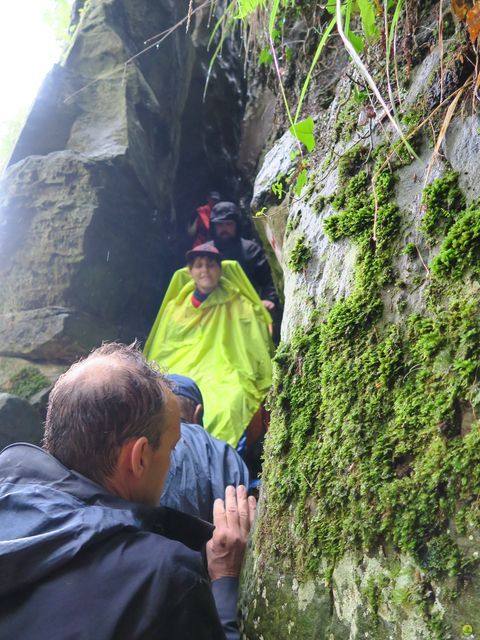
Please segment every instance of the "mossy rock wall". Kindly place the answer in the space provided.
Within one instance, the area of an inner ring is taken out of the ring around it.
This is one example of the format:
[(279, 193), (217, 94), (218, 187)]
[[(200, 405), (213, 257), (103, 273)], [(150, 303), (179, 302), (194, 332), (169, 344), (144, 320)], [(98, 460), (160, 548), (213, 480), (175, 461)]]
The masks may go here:
[[(347, 70), (329, 107), (315, 112), (318, 147), (309, 161), (309, 181), (299, 198), (288, 191), (280, 203), (271, 193), (281, 171), (286, 176), (296, 161), (290, 159), (294, 140), (286, 132), (267, 153), (256, 182), (252, 209), (262, 212), (261, 223), (282, 264), (285, 286), (285, 312), (270, 402), (272, 420), (266, 443), (260, 512), (242, 578), (241, 612), (244, 637), (251, 639), (395, 639), (480, 637), (480, 538), (478, 534), (480, 483), (480, 296), (480, 170), (475, 166), (480, 143), (478, 115), (471, 108), (471, 96), (454, 116), (438, 158), (431, 164), (433, 148), (427, 129), (412, 137), (417, 159), (395, 146), (393, 130), (374, 121), (371, 132), (359, 125), (350, 100), (352, 69)], [(418, 61), (404, 96), (404, 107), (411, 116), (421, 104), (427, 111), (440, 53), (432, 46), (429, 55)], [(338, 121), (342, 131), (334, 133)]]

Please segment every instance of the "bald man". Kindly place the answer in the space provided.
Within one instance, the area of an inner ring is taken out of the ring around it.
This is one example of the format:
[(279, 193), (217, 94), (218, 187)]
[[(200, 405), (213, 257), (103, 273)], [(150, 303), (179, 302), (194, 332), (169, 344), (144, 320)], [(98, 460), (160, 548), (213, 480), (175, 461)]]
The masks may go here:
[[(0, 511), (3, 515), (0, 530), (0, 638), (114, 640), (182, 639), (211, 640), (239, 637), (235, 625), (236, 585), (248, 533), (256, 505), (247, 499), (245, 487), (226, 489), (226, 504), (217, 499), (214, 509), (215, 532), (209, 524), (171, 509), (157, 507), (169, 465), (170, 454), (179, 438), (179, 408), (164, 376), (148, 365), (136, 347), (112, 344), (101, 347), (60, 377), (50, 395), (43, 450), (32, 445), (17, 444), (7, 447), (0, 455)], [(199, 552), (207, 544), (208, 576)], [(222, 595), (216, 607), (215, 593)]]

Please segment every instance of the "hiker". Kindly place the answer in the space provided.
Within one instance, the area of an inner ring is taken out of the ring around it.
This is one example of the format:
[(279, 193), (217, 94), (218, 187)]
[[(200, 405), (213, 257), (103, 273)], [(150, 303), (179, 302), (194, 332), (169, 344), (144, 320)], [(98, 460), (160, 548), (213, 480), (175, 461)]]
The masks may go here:
[(207, 199), (207, 203), (197, 208), (195, 213), (192, 217), (188, 231), (190, 236), (194, 236), (192, 247), (193, 248), (206, 242), (209, 237), (210, 223), (210, 219), (212, 208), (222, 199), (218, 191), (209, 191)]
[(210, 220), (211, 242), (220, 252), (225, 259), (238, 261), (259, 295), (263, 304), (268, 311), (272, 312), (279, 304), (267, 259), (263, 249), (258, 242), (241, 237), (240, 233), (241, 219), (239, 207), (235, 203), (223, 201), (216, 203), (212, 210)]
[[(248, 531), (255, 511), (255, 499), (247, 499), (245, 487), (227, 487), (225, 502), (217, 500), (214, 507), (214, 528), (204, 521), (158, 505), (169, 464), (170, 453), (180, 436), (179, 412), (176, 400), (158, 369), (150, 367), (134, 345), (107, 344), (73, 366), (58, 379), (50, 395), (43, 448), (25, 444), (10, 445), (0, 453), (0, 510), (3, 516), (0, 531), (0, 637), (27, 640), (70, 638), (104, 640), (226, 640), (239, 640), (235, 617), (238, 576)], [(206, 545), (209, 581), (200, 552)]]
[(271, 384), (272, 369), (271, 360), (273, 347), (269, 332), (271, 318), (239, 264), (232, 261), (222, 261), (217, 247), (205, 243), (186, 253), (187, 268), (181, 269), (174, 274), (144, 349), (146, 357), (179, 374), (191, 377), (201, 386), (205, 402), (205, 426), (210, 434), (236, 447), (241, 435), (260, 406)]
[(213, 515), (213, 507), (215, 499), (224, 497), (227, 486), (249, 485), (248, 469), (236, 451), (228, 444), (211, 436), (202, 426), (203, 400), (200, 390), (195, 381), (188, 377), (173, 374), (166, 376), (177, 399), (180, 411), (181, 436), (171, 455), (171, 462), (160, 504), (185, 512), (211, 522)]

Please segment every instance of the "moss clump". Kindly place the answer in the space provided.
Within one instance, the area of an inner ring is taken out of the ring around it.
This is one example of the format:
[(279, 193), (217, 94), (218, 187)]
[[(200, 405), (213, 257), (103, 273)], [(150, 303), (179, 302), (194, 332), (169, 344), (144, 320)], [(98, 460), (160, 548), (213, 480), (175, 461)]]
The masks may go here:
[(441, 246), (440, 253), (432, 262), (431, 269), (433, 274), (443, 281), (449, 278), (457, 281), (469, 268), (478, 275), (480, 268), (478, 261), (480, 254), (480, 209), (477, 205), (473, 204), (464, 211), (450, 229)]
[(402, 253), (412, 259), (418, 257), (418, 253), (417, 246), (415, 243), (411, 242), (406, 245), (403, 250)]
[(338, 183), (341, 188), (345, 186), (348, 181), (357, 173), (365, 162), (368, 156), (368, 149), (360, 144), (356, 144), (341, 157), (338, 164)]
[(333, 201), (333, 207), (340, 212), (331, 216), (324, 221), (324, 231), (331, 240), (337, 240), (343, 237), (349, 237), (359, 240), (369, 230), (372, 235), (375, 216), (377, 210), (377, 220), (383, 221), (387, 218), (396, 217), (397, 209), (390, 201), (392, 196), (394, 181), (393, 175), (389, 170), (385, 170), (377, 176), (374, 187), (375, 195), (370, 187), (370, 180), (365, 170), (361, 171), (349, 180), (347, 186), (338, 193)]
[(318, 196), (315, 201), (313, 207), (313, 212), (317, 215), (319, 215), (323, 210), (328, 202), (328, 198), (324, 196)]
[(286, 230), (286, 235), (288, 235), (297, 228), (300, 222), (301, 216), (301, 215), (300, 211), (297, 215), (290, 217), (287, 223)]
[(389, 578), (384, 574), (381, 573), (374, 576), (369, 576), (365, 587), (362, 591), (368, 605), (374, 624), (378, 624), (379, 619), (378, 614), (378, 610), (382, 600), (382, 591), (390, 582)]
[(303, 234), (298, 237), (290, 254), (288, 265), (293, 272), (302, 272), (306, 267), (312, 256), (312, 249), (305, 243), (305, 235)]
[(29, 398), (37, 392), (50, 386), (50, 380), (44, 376), (38, 368), (34, 367), (24, 367), (7, 381), (2, 388), (3, 391), (25, 398)]
[(442, 177), (436, 180), (426, 187), (423, 197), (423, 204), (425, 208), (425, 214), (421, 224), (421, 228), (430, 244), (434, 244), (440, 235), (445, 233), (450, 227), (458, 216), (459, 212), (463, 210), (466, 204), (465, 197), (458, 185), (458, 173), (451, 171), (447, 171)]

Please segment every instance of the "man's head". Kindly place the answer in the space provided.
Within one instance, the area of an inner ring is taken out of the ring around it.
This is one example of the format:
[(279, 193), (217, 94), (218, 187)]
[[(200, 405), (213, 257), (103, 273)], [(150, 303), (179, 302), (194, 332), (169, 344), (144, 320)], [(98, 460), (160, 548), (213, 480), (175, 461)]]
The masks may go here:
[(221, 276), (221, 255), (215, 247), (207, 243), (198, 246), (194, 249), (187, 252), (186, 257), (188, 269), (198, 291), (203, 294), (210, 294), (217, 286)]
[(193, 379), (188, 377), (176, 374), (170, 374), (166, 376), (171, 386), (171, 389), (176, 396), (180, 411), (181, 421), (187, 423), (203, 425), (203, 398), (199, 388)]
[(226, 202), (220, 202), (213, 207), (211, 214), (211, 221), (213, 232), (215, 237), (223, 241), (233, 240), (238, 234), (241, 217), (239, 207), (234, 203), (224, 201)]
[(104, 486), (113, 493), (129, 500), (154, 505), (158, 504), (170, 461), (170, 453), (179, 438), (179, 413), (176, 401), (164, 376), (148, 364), (135, 345), (129, 346), (113, 343), (102, 346), (83, 360), (75, 364), (59, 378), (50, 395), (44, 438), (44, 448), (67, 466)]

